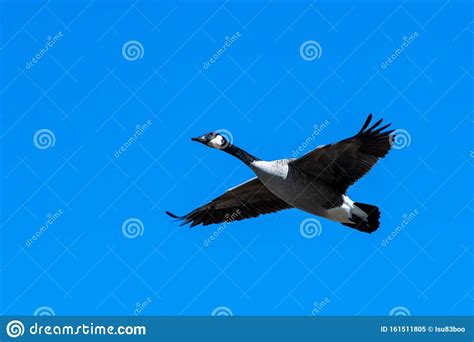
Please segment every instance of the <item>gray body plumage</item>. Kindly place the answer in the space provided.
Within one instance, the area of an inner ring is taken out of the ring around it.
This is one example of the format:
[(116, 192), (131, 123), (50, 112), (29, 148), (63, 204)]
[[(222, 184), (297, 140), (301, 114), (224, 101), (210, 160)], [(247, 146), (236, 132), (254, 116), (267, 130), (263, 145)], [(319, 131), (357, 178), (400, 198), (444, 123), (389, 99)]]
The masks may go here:
[(260, 180), (272, 193), (292, 206), (312, 214), (320, 216), (327, 216), (327, 210), (336, 207), (342, 203), (342, 197), (340, 193), (325, 182), (321, 182), (317, 178), (309, 176), (292, 165), (291, 163), (295, 159), (284, 159), (272, 161), (256, 161), (248, 165)]

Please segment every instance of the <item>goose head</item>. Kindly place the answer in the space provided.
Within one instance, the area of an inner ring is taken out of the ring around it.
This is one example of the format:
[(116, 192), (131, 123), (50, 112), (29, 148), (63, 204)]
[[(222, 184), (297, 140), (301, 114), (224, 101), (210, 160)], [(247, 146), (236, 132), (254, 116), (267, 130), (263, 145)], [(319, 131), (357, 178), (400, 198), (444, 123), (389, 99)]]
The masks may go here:
[(223, 135), (220, 134), (215, 132), (211, 132), (194, 138), (191, 138), (192, 141), (196, 141), (201, 143), (209, 147), (219, 149), (223, 149), (229, 146), (230, 144)]

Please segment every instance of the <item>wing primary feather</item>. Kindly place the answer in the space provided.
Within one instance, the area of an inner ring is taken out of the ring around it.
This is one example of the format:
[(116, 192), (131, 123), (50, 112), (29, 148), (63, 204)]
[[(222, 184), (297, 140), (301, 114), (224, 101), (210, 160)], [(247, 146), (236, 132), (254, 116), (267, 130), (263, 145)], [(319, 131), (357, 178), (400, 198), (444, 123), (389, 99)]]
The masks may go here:
[(363, 133), (372, 133), (373, 129), (375, 129), (383, 120), (384, 119), (380, 119), (368, 129), (367, 130), (367, 131)]
[(368, 127), (370, 123), (372, 118), (372, 114), (370, 113), (361, 129), (360, 130), (357, 135), (361, 133)]
[(383, 120), (372, 121), (373, 115), (369, 114), (360, 131), (355, 135), (335, 143), (317, 148), (311, 152), (291, 162), (299, 171), (304, 173), (321, 181), (329, 184), (342, 193), (345, 193), (349, 187), (366, 174), (377, 162), (381, 158), (385, 157), (392, 147), (392, 140), (395, 136), (396, 130), (391, 129), (384, 131), (392, 125), (386, 122), (382, 124)]
[[(385, 129), (389, 127), (390, 126), (392, 125), (390, 124), (386, 124), (388, 125), (383, 126), (372, 132), (373, 134), (377, 134), (381, 132)], [(384, 134), (387, 132), (382, 133)]]
[(183, 217), (184, 216), (179, 216), (172, 213), (168, 211), (165, 211), (166, 214), (175, 219), (182, 219)]

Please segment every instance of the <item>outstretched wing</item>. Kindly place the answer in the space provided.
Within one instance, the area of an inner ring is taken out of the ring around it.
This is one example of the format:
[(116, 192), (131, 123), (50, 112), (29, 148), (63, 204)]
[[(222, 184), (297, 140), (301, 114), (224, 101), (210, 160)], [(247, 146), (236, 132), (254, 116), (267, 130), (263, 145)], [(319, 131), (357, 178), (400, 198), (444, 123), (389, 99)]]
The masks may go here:
[(345, 193), (349, 187), (366, 174), (376, 163), (379, 159), (384, 157), (388, 153), (391, 148), (394, 135), (391, 134), (394, 130), (384, 131), (390, 124), (378, 128), (383, 119), (381, 119), (368, 128), (371, 122), (372, 114), (370, 114), (360, 131), (354, 136), (336, 143), (320, 147), (297, 159), (291, 162), (292, 165), (302, 172), (319, 180), (326, 182), (342, 193)]
[(206, 225), (217, 223), (227, 222), (255, 217), (264, 214), (272, 213), (281, 210), (291, 208), (291, 206), (270, 192), (261, 182), (258, 178), (254, 178), (242, 184), (228, 190), (223, 194), (210, 202), (202, 206), (183, 216), (177, 216), (169, 212), (165, 212), (172, 217), (182, 220), (182, 225), (191, 223), (191, 227), (201, 224)]

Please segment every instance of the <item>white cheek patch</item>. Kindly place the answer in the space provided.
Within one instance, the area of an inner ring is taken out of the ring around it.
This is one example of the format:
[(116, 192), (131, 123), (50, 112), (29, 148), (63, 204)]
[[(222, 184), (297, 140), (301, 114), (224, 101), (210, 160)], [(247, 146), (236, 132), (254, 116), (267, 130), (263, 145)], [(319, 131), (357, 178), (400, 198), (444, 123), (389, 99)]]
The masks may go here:
[(208, 145), (215, 148), (221, 148), (224, 144), (224, 140), (222, 136), (218, 135), (216, 137), (209, 141)]

